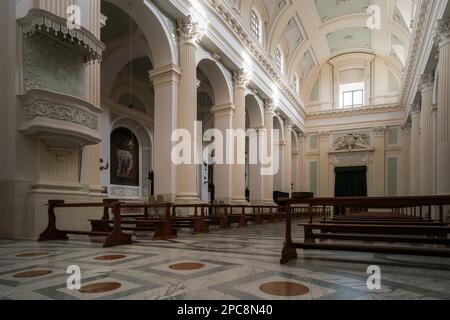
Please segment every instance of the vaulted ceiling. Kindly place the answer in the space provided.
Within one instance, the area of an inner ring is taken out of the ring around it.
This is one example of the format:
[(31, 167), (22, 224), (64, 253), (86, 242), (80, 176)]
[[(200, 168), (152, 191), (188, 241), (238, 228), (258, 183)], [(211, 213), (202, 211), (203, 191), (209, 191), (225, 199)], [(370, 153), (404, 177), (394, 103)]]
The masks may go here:
[[(401, 69), (405, 63), (412, 30), (412, 22), (416, 0), (229, 0), (240, 12), (245, 21), (250, 21), (251, 9), (256, 9), (264, 22), (264, 37), (262, 45), (273, 58), (278, 47), (282, 48), (286, 62), (285, 74), (288, 81), (292, 81), (295, 73), (304, 81), (312, 74), (314, 70), (332, 58), (344, 53), (355, 52), (371, 53), (384, 58)], [(379, 28), (368, 28), (368, 22), (379, 22)], [(378, 21), (372, 19), (380, 13)], [(372, 10), (373, 16), (368, 13), (368, 9)]]

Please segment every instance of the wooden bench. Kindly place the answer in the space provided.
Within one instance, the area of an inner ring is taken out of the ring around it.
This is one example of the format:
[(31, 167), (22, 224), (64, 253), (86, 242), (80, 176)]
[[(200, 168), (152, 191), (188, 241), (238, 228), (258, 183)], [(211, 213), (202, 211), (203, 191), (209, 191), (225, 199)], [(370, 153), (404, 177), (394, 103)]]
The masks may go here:
[[(450, 227), (444, 223), (443, 207), (450, 204), (450, 196), (431, 196), (429, 197), (347, 198), (315, 198), (296, 200), (288, 199), (285, 204), (287, 208), (285, 212), (290, 212), (290, 207), (295, 204), (306, 204), (311, 208), (315, 206), (331, 207), (338, 206), (346, 208), (381, 209), (389, 209), (393, 211), (379, 213), (373, 212), (361, 212), (355, 216), (337, 217), (327, 221), (326, 216), (320, 223), (313, 223), (311, 214), (309, 223), (299, 225), (304, 227), (305, 241), (301, 243), (293, 243), (292, 238), (292, 217), (288, 215), (286, 223), (286, 235), (280, 263), (284, 264), (297, 256), (296, 248), (309, 249), (337, 250), (366, 252), (377, 252), (450, 257), (450, 250), (446, 248), (424, 247), (408, 247), (388, 244), (383, 246), (371, 244), (325, 243), (316, 243), (316, 239), (323, 241), (327, 240), (402, 243), (416, 244), (449, 245), (448, 235), (450, 231)], [(407, 216), (412, 212), (421, 212), (417, 208), (437, 206), (439, 210), (439, 221), (435, 221), (424, 219), (423, 215)]]
[[(170, 211), (171, 205), (170, 203), (148, 204), (144, 203), (140, 204), (131, 204), (121, 203), (120, 208), (137, 209), (142, 209), (144, 210), (143, 214), (121, 214), (121, 218), (122, 230), (127, 231), (141, 232), (148, 231), (154, 231), (153, 240), (168, 240), (177, 237), (177, 230), (173, 228), (170, 219)], [(109, 214), (105, 211), (101, 220), (90, 220), (93, 232), (102, 231), (107, 231), (113, 228), (111, 225), (114, 221), (109, 219)], [(165, 214), (150, 216), (149, 211), (152, 209), (156, 211), (163, 210)]]
[[(191, 229), (193, 234), (209, 233), (209, 227), (205, 220), (206, 218), (206, 213), (209, 207), (209, 204), (172, 204), (172, 213), (170, 217), (170, 221), (173, 228), (181, 229), (182, 228), (187, 228)], [(178, 215), (177, 209), (187, 209), (187, 211), (192, 210), (195, 212), (189, 215), (183, 216)]]
[[(120, 211), (120, 203), (110, 203), (106, 202), (100, 203), (81, 203), (67, 204), (62, 200), (50, 200), (48, 203), (48, 226), (40, 235), (38, 241), (67, 240), (69, 234), (78, 235), (101, 236), (106, 236), (103, 246), (107, 247), (130, 244), (132, 243), (131, 235), (123, 233), (121, 216)], [(58, 208), (112, 208), (114, 217), (113, 222), (113, 228), (109, 231), (92, 231), (60, 230), (56, 227), (56, 218), (55, 209)]]

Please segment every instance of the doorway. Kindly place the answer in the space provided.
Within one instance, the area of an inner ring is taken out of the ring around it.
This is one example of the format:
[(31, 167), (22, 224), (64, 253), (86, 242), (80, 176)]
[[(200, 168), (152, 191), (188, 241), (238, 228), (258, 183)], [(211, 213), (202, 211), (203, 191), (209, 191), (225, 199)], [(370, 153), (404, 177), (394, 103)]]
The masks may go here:
[[(366, 166), (360, 166), (356, 167), (341, 167), (335, 168), (335, 197), (368, 197), (367, 184), (367, 172), (368, 170)], [(341, 215), (345, 214), (345, 209), (340, 207), (335, 207), (335, 215)]]

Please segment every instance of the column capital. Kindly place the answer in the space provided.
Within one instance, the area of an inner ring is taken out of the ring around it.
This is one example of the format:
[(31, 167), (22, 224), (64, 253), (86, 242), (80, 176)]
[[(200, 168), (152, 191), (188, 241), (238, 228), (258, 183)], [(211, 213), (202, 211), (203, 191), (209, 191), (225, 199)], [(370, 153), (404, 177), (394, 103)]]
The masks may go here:
[(372, 135), (375, 137), (381, 137), (385, 136), (386, 128), (387, 127), (380, 126), (378, 127), (376, 127), (372, 128)]
[(278, 108), (277, 102), (273, 99), (266, 99), (265, 102), (265, 113), (266, 115), (270, 115), (275, 116), (276, 112)]
[(298, 140), (301, 142), (306, 142), (307, 138), (308, 137), (306, 133), (302, 131), (300, 131), (298, 135)]
[(448, 16), (447, 18), (439, 20), (437, 24), (435, 37), (434, 40), (438, 47), (440, 48), (446, 44), (450, 42), (450, 19)]
[(410, 118), (407, 118), (409, 119), (405, 122), (406, 123), (402, 125), (401, 130), (402, 134), (407, 134), (411, 133), (412, 123)]
[(290, 119), (286, 119), (284, 122), (285, 130), (288, 131), (293, 131), (293, 121)]
[(190, 44), (197, 45), (199, 41), (200, 41), (204, 34), (204, 30), (201, 26), (199, 22), (191, 15), (190, 15), (185, 18), (178, 21), (178, 31), (181, 38), (181, 43), (186, 43)]
[(429, 72), (429, 73), (422, 74), (419, 79), (419, 89), (421, 92), (433, 89), (434, 83), (434, 74), (433, 72)]
[(233, 73), (233, 76), (234, 86), (238, 88), (246, 89), (250, 81), (250, 76), (248, 72), (243, 68), (232, 71), (234, 72)]
[(328, 141), (330, 139), (331, 133), (330, 131), (323, 131), (319, 133), (320, 139), (322, 141)]
[(160, 86), (169, 84), (174, 82), (178, 83), (181, 76), (181, 70), (175, 65), (171, 64), (160, 68), (151, 70), (148, 72), (150, 81), (152, 81), (154, 86)]
[(432, 104), (432, 110), (431, 108), (432, 113), (434, 113), (438, 111), (438, 105), (436, 104)]
[(421, 108), (421, 103), (415, 103), (411, 105), (410, 114), (412, 118), (419, 116), (420, 116)]
[(220, 116), (226, 116), (233, 115), (235, 111), (235, 107), (231, 104), (226, 104), (222, 105), (214, 106), (211, 107), (211, 111), (214, 115), (215, 117)]

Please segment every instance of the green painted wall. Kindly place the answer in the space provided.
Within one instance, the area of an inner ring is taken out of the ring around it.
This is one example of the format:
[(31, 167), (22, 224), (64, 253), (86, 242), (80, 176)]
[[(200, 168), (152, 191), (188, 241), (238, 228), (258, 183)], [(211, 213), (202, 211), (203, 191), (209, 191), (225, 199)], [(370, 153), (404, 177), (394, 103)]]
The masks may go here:
[(316, 161), (311, 161), (310, 163), (309, 161), (310, 181), (310, 192), (313, 192), (316, 196), (318, 193), (318, 162)]
[(398, 158), (388, 158), (387, 163), (387, 196), (397, 196), (398, 194)]
[(45, 89), (56, 92), (83, 98), (85, 97), (85, 71), (86, 67), (82, 56), (68, 44), (64, 44), (46, 35), (37, 33), (31, 37), (25, 37), (23, 41), (23, 54), (24, 90), (37, 89)]

